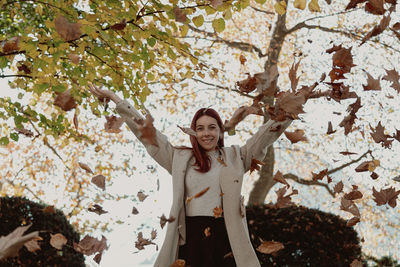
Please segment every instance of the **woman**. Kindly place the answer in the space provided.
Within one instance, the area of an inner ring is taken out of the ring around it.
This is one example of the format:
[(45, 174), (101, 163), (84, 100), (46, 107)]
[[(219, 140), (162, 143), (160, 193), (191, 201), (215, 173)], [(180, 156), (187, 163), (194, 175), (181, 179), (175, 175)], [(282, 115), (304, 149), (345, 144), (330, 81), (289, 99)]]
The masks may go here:
[(270, 120), (259, 128), (258, 132), (251, 137), (243, 146), (224, 147), (223, 136), (223, 123), (216, 110), (203, 108), (197, 111), (192, 120), (191, 127), (197, 135), (190, 135), (191, 149), (173, 147), (165, 136), (156, 130), (157, 147), (141, 139), (141, 135), (138, 125), (135, 121), (143, 119), (142, 115), (125, 100), (122, 100), (110, 90), (101, 90), (90, 84), (89, 90), (99, 98), (108, 98), (116, 103), (116, 109), (132, 131), (144, 145), (151, 156), (172, 175), (173, 191), (173, 202), (169, 216), (177, 219), (168, 223), (165, 239), (154, 266), (159, 267), (168, 267), (178, 259), (184, 259), (187, 265), (194, 267), (261, 267), (249, 238), (245, 211), (241, 189), (244, 173), (249, 170), (253, 159), (263, 160), (268, 146), (272, 144), (290, 124), (291, 120), (280, 122)]

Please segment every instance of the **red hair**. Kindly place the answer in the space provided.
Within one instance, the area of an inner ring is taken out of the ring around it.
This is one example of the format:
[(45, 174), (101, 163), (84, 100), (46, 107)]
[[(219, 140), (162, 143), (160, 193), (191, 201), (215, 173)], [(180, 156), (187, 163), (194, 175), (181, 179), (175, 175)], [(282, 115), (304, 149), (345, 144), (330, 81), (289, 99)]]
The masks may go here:
[[(196, 160), (195, 164), (198, 168), (197, 171), (204, 173), (209, 171), (211, 167), (211, 161), (210, 157), (206, 153), (206, 152), (199, 144), (195, 136), (190, 135), (190, 141), (192, 145), (192, 149)], [(205, 115), (209, 116), (215, 119), (221, 131), (221, 135), (219, 139), (217, 144), (219, 149), (220, 148), (224, 147), (224, 140), (223, 136), (224, 130), (223, 123), (218, 113), (214, 109), (208, 108), (200, 108), (195, 114), (192, 120), (191, 125), (191, 129), (196, 130), (196, 123), (199, 118)]]

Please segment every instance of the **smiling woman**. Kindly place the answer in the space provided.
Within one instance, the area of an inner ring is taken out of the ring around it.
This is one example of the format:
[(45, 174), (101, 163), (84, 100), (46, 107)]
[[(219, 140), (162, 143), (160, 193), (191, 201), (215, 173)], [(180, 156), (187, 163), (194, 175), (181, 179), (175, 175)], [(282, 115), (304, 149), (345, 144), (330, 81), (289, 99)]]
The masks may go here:
[(271, 120), (267, 122), (242, 146), (225, 147), (223, 139), (224, 128), (221, 118), (215, 110), (208, 108), (199, 109), (192, 118), (190, 139), (192, 147), (175, 147), (171, 145), (166, 136), (157, 131), (152, 124), (152, 117), (148, 114), (145, 118), (125, 100), (121, 99), (110, 90), (102, 90), (90, 84), (89, 88), (92, 93), (99, 98), (108, 98), (117, 104), (116, 109), (132, 131), (143, 144), (150, 155), (164, 168), (172, 175), (173, 191), (173, 202), (169, 216), (165, 239), (154, 266), (159, 267), (166, 267), (180, 260), (193, 267), (261, 267), (260, 263), (250, 241), (241, 193), (243, 176), (250, 168), (254, 160), (263, 160), (267, 149), (291, 123), (291, 119), (278, 122)]

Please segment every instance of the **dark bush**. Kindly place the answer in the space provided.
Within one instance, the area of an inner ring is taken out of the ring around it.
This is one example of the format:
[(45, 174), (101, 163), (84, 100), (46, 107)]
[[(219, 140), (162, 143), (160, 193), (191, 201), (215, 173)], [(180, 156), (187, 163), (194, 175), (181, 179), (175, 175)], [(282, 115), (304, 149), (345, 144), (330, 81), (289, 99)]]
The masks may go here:
[(363, 264), (364, 266), (379, 267), (400, 267), (400, 263), (396, 260), (388, 256), (384, 256), (380, 258), (379, 259), (372, 256), (364, 255), (363, 256)]
[[(82, 254), (77, 252), (73, 249), (73, 242), (79, 242), (80, 236), (69, 223), (63, 213), (59, 209), (54, 213), (42, 211), (47, 205), (36, 203), (25, 198), (15, 197), (4, 197), (0, 199), (0, 236), (6, 236), (19, 226), (23, 226), (29, 224), (33, 225), (24, 233), (26, 234), (35, 231), (41, 231), (39, 235), (44, 239), (39, 241), (41, 249), (35, 252), (30, 252), (23, 246), (19, 251), (19, 256), (14, 258), (9, 258), (0, 263), (0, 267), (21, 266), (25, 267), (40, 266), (49, 266), (53, 267), (74, 266), (74, 267), (85, 266), (84, 262), (84, 258)], [(66, 237), (68, 241), (67, 245), (64, 245), (62, 250), (57, 250), (50, 245), (50, 234), (55, 234), (60, 233)]]
[(299, 206), (277, 209), (268, 205), (262, 206), (253, 206), (247, 207), (247, 218), (249, 226), (249, 232), (253, 246), (256, 248), (264, 241), (275, 241), (283, 243), (284, 249), (274, 253), (273, 255), (256, 252), (262, 266), (349, 266), (353, 259), (361, 259), (361, 250), (359, 238), (356, 231), (351, 227), (346, 227), (346, 221), (335, 215), (317, 210)]

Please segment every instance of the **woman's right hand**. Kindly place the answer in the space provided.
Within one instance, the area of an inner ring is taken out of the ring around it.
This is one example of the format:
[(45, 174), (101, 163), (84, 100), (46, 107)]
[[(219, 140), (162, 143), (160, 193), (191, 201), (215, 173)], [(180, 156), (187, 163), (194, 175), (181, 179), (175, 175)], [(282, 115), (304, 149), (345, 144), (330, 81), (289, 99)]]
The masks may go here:
[(106, 101), (111, 99), (113, 102), (118, 103), (121, 101), (122, 101), (115, 93), (109, 90), (104, 90), (99, 88), (90, 82), (88, 82), (89, 91), (94, 95), (101, 101)]

